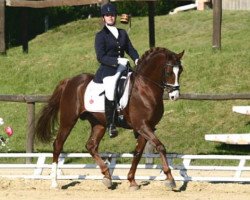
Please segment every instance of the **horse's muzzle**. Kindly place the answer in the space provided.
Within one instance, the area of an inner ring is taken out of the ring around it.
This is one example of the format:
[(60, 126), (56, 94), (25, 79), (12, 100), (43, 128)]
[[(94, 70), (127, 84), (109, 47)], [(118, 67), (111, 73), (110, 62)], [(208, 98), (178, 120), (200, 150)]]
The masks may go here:
[(173, 101), (177, 100), (179, 97), (180, 92), (179, 91), (180, 87), (179, 85), (175, 85), (165, 84), (165, 88), (169, 95), (169, 99)]
[(180, 94), (179, 90), (173, 90), (173, 91), (169, 93), (169, 99), (172, 101), (174, 101), (178, 99), (179, 98), (179, 94)]

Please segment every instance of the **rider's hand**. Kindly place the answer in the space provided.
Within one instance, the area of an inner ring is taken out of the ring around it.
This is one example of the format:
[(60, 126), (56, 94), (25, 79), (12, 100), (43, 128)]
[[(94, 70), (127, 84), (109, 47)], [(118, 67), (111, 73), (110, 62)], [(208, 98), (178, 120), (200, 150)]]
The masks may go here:
[(137, 66), (138, 62), (139, 59), (137, 59), (134, 61), (136, 66)]
[(124, 66), (126, 66), (129, 61), (127, 58), (118, 58), (118, 64)]

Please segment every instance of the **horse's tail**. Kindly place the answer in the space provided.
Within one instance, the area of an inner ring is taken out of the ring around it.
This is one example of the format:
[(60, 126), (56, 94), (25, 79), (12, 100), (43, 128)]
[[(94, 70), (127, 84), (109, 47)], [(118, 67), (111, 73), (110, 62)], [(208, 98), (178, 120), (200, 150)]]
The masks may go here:
[(43, 108), (40, 113), (40, 115), (35, 128), (35, 133), (38, 140), (44, 143), (47, 143), (51, 141), (53, 136), (55, 125), (56, 125), (58, 121), (57, 120), (59, 109), (61, 97), (68, 80), (69, 79), (65, 79), (60, 82), (55, 89), (52, 95), (49, 99), (48, 102)]

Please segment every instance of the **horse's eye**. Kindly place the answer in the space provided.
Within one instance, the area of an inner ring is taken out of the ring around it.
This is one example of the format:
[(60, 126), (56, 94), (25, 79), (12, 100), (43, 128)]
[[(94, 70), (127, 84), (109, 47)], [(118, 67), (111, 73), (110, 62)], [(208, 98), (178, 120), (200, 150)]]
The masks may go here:
[(166, 72), (166, 77), (169, 77), (173, 75), (173, 72)]

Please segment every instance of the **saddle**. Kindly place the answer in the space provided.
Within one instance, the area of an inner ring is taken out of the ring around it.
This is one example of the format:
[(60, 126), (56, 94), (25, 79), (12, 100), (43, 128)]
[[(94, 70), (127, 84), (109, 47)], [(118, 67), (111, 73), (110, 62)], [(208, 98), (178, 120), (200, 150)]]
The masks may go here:
[[(84, 97), (84, 105), (86, 110), (92, 112), (105, 112), (104, 102), (105, 98), (105, 94), (104, 85), (99, 83), (96, 83), (92, 80), (88, 85), (85, 92)], [(133, 73), (125, 70), (121, 75), (117, 82), (115, 92), (115, 97), (117, 104), (117, 110), (123, 110), (126, 106), (128, 102), (129, 97), (130, 81), (130, 75)]]

